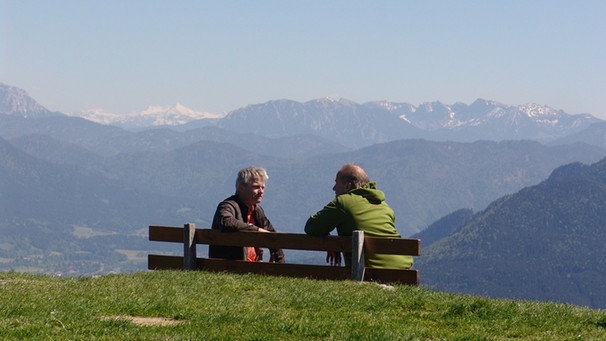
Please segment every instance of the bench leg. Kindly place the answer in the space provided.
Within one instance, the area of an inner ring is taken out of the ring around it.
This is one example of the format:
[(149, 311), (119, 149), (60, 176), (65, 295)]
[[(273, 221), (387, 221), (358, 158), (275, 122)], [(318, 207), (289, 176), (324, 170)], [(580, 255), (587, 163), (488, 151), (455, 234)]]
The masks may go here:
[(195, 224), (191, 223), (186, 223), (188, 224), (184, 224), (183, 235), (184, 249), (183, 268), (186, 270), (196, 270), (197, 266), (196, 244), (195, 237)]
[(351, 270), (352, 274), (352, 280), (357, 281), (363, 281), (365, 272), (365, 267), (364, 244), (364, 232), (360, 230), (354, 230), (352, 237), (352, 266)]

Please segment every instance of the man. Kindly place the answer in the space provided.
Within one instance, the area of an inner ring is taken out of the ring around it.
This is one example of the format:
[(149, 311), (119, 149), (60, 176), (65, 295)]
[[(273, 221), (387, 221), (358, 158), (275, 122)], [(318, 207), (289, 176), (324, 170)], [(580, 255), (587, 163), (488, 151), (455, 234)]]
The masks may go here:
[[(328, 235), (336, 227), (339, 236), (351, 236), (354, 230), (362, 230), (366, 236), (385, 237), (401, 237), (395, 227), (395, 216), (393, 210), (386, 204), (384, 193), (376, 188), (376, 182), (369, 182), (368, 176), (363, 168), (353, 163), (348, 163), (341, 167), (336, 176), (335, 183), (333, 190), (337, 196), (320, 211), (312, 215), (305, 224), (305, 231), (307, 235), (320, 236)], [(377, 254), (366, 254), (366, 266), (377, 268), (408, 269), (413, 265), (412, 256)], [(340, 253), (329, 253), (327, 255), (327, 261), (332, 265), (340, 265)], [(351, 262), (350, 255), (345, 255), (345, 261), (348, 266)]]
[[(225, 232), (251, 231), (268, 232), (276, 232), (271, 223), (265, 215), (264, 211), (260, 205), (263, 197), (265, 187), (265, 183), (268, 178), (266, 170), (258, 167), (249, 167), (239, 171), (237, 176), (236, 185), (236, 193), (232, 196), (219, 203), (214, 216), (212, 224), (212, 229), (218, 229)], [(219, 258), (237, 260), (258, 261), (262, 261), (263, 257), (263, 251), (261, 248), (249, 247), (235, 247), (231, 246), (209, 245), (209, 258)], [(279, 249), (270, 249), (270, 262), (282, 263), (285, 261), (283, 251)]]

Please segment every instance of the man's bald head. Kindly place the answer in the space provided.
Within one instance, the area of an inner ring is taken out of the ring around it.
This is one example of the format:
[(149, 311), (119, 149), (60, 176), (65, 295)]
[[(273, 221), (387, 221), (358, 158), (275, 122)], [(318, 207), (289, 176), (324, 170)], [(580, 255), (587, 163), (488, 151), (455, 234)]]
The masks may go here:
[(361, 187), (369, 182), (369, 178), (364, 169), (360, 166), (354, 163), (347, 163), (341, 167), (336, 176), (343, 182), (351, 184), (352, 188), (353, 189)]

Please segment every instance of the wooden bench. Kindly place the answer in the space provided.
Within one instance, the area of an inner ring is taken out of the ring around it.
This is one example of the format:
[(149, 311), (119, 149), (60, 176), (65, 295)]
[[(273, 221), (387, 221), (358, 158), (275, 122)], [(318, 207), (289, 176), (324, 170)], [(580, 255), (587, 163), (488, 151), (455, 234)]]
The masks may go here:
[[(184, 243), (184, 256), (176, 256), (148, 254), (148, 270), (173, 269), (223, 271), (237, 273), (250, 273), (270, 275), (335, 280), (376, 281), (384, 283), (396, 283), (414, 285), (419, 285), (419, 271), (415, 269), (398, 270), (394, 269), (375, 269), (364, 266), (364, 253), (396, 254), (401, 255), (420, 256), (420, 239), (365, 237), (363, 231), (355, 231), (353, 237), (331, 236), (320, 237), (303, 234), (282, 233), (244, 232), (225, 233), (217, 230), (196, 228), (194, 224), (185, 224), (184, 227), (160, 226), (149, 226), (149, 241)], [(265, 248), (317, 251), (337, 251), (352, 254), (351, 267), (340, 267), (324, 265), (315, 265), (284, 263), (252, 262), (205, 258), (198, 258), (196, 254), (196, 245), (253, 246)]]

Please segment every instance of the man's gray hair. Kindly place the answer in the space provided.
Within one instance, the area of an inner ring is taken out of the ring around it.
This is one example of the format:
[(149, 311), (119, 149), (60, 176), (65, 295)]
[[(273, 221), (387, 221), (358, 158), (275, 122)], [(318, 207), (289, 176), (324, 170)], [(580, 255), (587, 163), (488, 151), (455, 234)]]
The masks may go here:
[(239, 171), (237, 176), (236, 185), (236, 194), (240, 184), (249, 184), (253, 182), (255, 178), (263, 179), (263, 181), (267, 181), (269, 177), (266, 170), (263, 168), (254, 166), (250, 166)]

